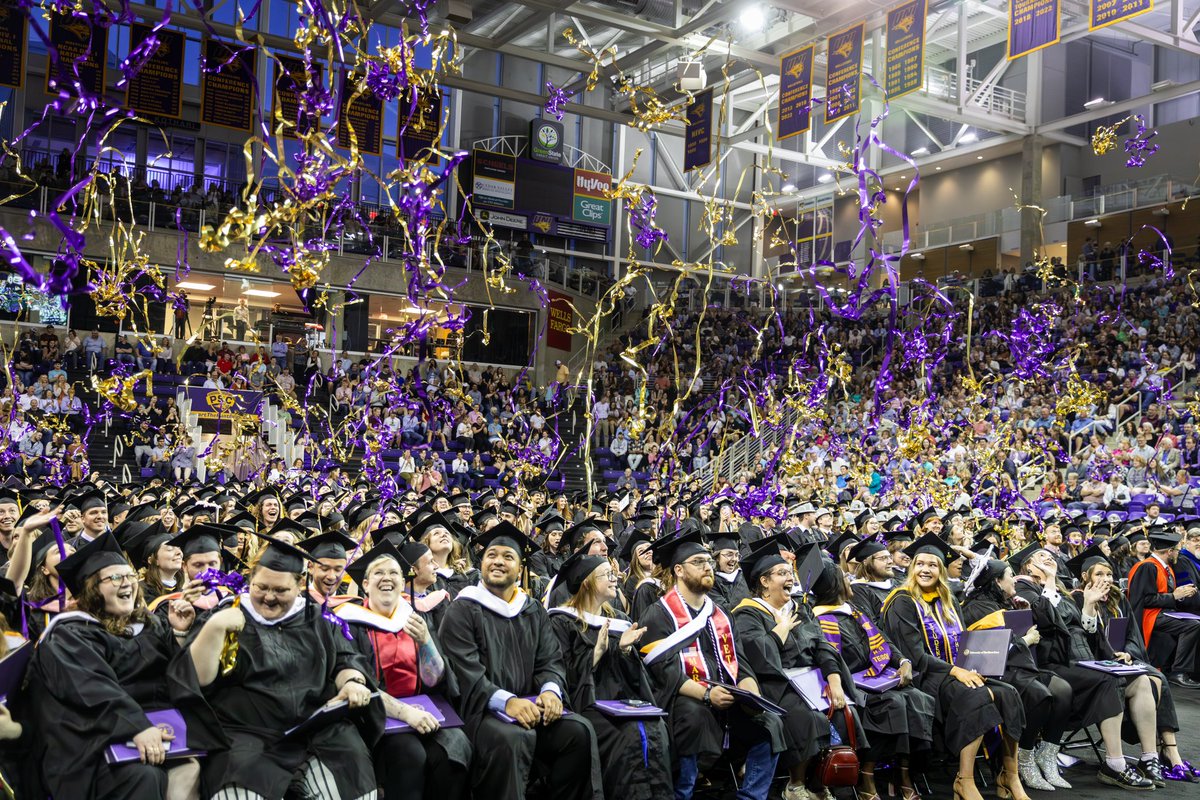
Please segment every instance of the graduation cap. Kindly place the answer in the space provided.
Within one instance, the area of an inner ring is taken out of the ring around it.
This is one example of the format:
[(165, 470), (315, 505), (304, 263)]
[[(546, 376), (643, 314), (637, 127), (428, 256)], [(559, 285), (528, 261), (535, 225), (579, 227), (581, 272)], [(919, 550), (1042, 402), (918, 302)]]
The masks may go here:
[(499, 501), (494, 492), (489, 488), (484, 490), (475, 497), (475, 503), (482, 508), (486, 508), (489, 504), (494, 503), (498, 504)]
[(297, 543), (298, 547), (307, 552), (313, 560), (326, 559), (343, 560), (347, 558), (347, 553), (357, 548), (357, 541), (341, 533), (331, 531), (307, 539)]
[(107, 501), (104, 494), (100, 491), (95, 489), (90, 489), (74, 495), (67, 501), (67, 505), (76, 508), (82, 513), (101, 507), (107, 508)]
[(887, 550), (886, 545), (875, 538), (868, 538), (860, 541), (852, 547), (849, 553), (849, 560), (857, 562), (863, 562), (875, 555), (879, 553)]
[(517, 551), (523, 562), (538, 549), (537, 544), (515, 526), (508, 522), (502, 520), (496, 526), (474, 538), (470, 544), (484, 551), (493, 546), (505, 546)]
[(1015, 572), (1020, 573), (1025, 563), (1033, 553), (1043, 548), (1040, 543), (1035, 542), (1028, 545), (1017, 552), (1009, 555), (1008, 562)]
[(377, 544), (370, 550), (364, 553), (346, 568), (345, 572), (361, 589), (364, 585), (367, 573), (372, 564), (382, 558), (392, 558), (408, 578), (408, 571), (400, 552), (392, 542), (385, 540)]
[(631, 563), (634, 557), (634, 551), (641, 543), (653, 543), (650, 537), (644, 530), (634, 530), (628, 537), (624, 543), (619, 554), (619, 558), (622, 562), (627, 564)]
[(874, 514), (871, 509), (868, 508), (857, 514), (853, 519), (853, 523), (856, 527), (860, 528), (874, 518)]
[(451, 506), (455, 508), (460, 508), (465, 507), (470, 508), (472, 504), (470, 496), (464, 493), (460, 493), (450, 498)]
[(371, 502), (367, 502), (358, 504), (346, 510), (345, 516), (348, 526), (352, 529), (357, 528), (378, 513), (379, 507), (377, 503)]
[(801, 546), (796, 551), (795, 571), (799, 588), (803, 593), (808, 593), (820, 573), (824, 559), (822, 554), (823, 552), (817, 543), (813, 542)]
[(915, 538), (912, 531), (906, 528), (894, 528), (896, 529), (885, 530), (883, 534), (884, 538), (888, 543), (904, 541), (911, 541)]
[(1083, 574), (1097, 564), (1106, 564), (1114, 571), (1112, 563), (1104, 554), (1098, 545), (1092, 545), (1067, 561), (1066, 565), (1071, 574), (1082, 580)]
[(940, 519), (935, 508), (931, 507), (920, 512), (914, 519), (914, 527), (922, 527), (929, 521), (935, 518)]
[(145, 521), (150, 517), (162, 515), (160, 509), (151, 503), (143, 503), (132, 508), (130, 512), (125, 518), (125, 522), (140, 521)]
[(305, 572), (306, 562), (317, 560), (307, 552), (295, 546), (273, 539), (268, 534), (255, 531), (254, 535), (260, 538), (266, 546), (260, 551), (257, 561), (258, 566), (275, 571), (296, 574)]
[(242, 499), (243, 504), (247, 506), (252, 506), (257, 505), (264, 497), (273, 496), (282, 504), (279, 491), (275, 486), (267, 486), (261, 489), (253, 491), (245, 495)]
[(409, 536), (414, 540), (420, 540), (437, 528), (442, 528), (453, 535), (453, 530), (452, 523), (441, 514), (437, 512), (433, 512), (420, 519), (409, 528)]
[(129, 565), (126, 557), (115, 537), (109, 532), (105, 532), (92, 541), (84, 544), (73, 554), (69, 556), (58, 564), (56, 570), (63, 585), (76, 597), (80, 596), (86, 579), (108, 566), (121, 565)]
[(746, 576), (747, 583), (753, 591), (758, 584), (760, 577), (768, 572), (776, 566), (789, 564), (780, 553), (780, 536), (776, 535), (754, 542), (749, 553), (739, 563)]
[(194, 525), (187, 530), (177, 535), (169, 541), (170, 545), (181, 548), (185, 559), (189, 557), (200, 553), (219, 552), (226, 534), (225, 530), (214, 525), (202, 523), (198, 525)]
[(653, 560), (655, 564), (668, 568), (681, 563), (698, 554), (709, 552), (702, 542), (702, 534), (697, 529), (689, 532), (682, 532), (673, 536), (660, 538), (652, 544)]
[(272, 538), (277, 538), (282, 534), (291, 534), (298, 542), (306, 537), (308, 533), (307, 529), (297, 522), (287, 517), (281, 517), (269, 530), (265, 531), (265, 535)]
[(30, 573), (32, 575), (36, 568), (42, 566), (46, 556), (49, 552), (51, 548), (57, 547), (58, 540), (53, 530), (47, 529), (35, 539), (32, 548), (32, 559)]
[(833, 512), (831, 509), (824, 507), (819, 507), (815, 512), (815, 519), (819, 519), (824, 516), (829, 516), (833, 514)]
[(788, 507), (787, 512), (787, 516), (801, 516), (810, 513), (815, 513), (816, 509), (811, 502), (805, 502)]
[(854, 533), (848, 531), (842, 533), (826, 543), (824, 550), (829, 553), (833, 559), (838, 560), (843, 549), (853, 544), (858, 544), (860, 540)]
[(491, 520), (497, 520), (499, 519), (495, 513), (491, 509), (486, 509), (478, 512), (472, 516), (472, 520), (476, 528), (482, 530), (487, 522)]
[(144, 566), (152, 556), (154, 556), (163, 544), (169, 544), (173, 534), (164, 530), (158, 521), (148, 525), (142, 530), (130, 537), (123, 546), (135, 566)]
[(252, 515), (246, 512), (241, 512), (228, 518), (224, 523), (225, 525), (248, 530), (253, 530), (257, 529), (257, 522)]
[(594, 520), (586, 519), (564, 531), (563, 540), (567, 543), (568, 549), (572, 552), (581, 548), (588, 534), (594, 531), (603, 533), (603, 528)]
[(0, 505), (17, 505), (19, 508), (21, 504), (21, 496), (17, 491), (12, 488), (6, 487), (0, 487)]
[(714, 553), (726, 550), (739, 550), (739, 531), (722, 531), (720, 532), (710, 533), (706, 537), (708, 543)]
[(378, 545), (388, 541), (397, 547), (406, 538), (408, 527), (404, 522), (402, 522), (378, 528), (370, 532), (371, 541), (374, 545)]
[(813, 596), (817, 603), (822, 604), (827, 602), (836, 597), (838, 587), (844, 582), (844, 575), (838, 565), (829, 559), (821, 558), (820, 568), (815, 575), (808, 590)]
[(946, 542), (937, 535), (932, 533), (927, 533), (905, 548), (903, 552), (911, 558), (915, 558), (919, 554), (933, 555), (945, 564), (949, 564), (960, 556)]
[(605, 557), (585, 555), (581, 552), (576, 552), (567, 558), (561, 566), (557, 574), (557, 583), (566, 586), (571, 595), (577, 594), (588, 577), (598, 568), (609, 563)]
[(301, 525), (308, 531), (319, 534), (323, 532), (323, 523), (321, 517), (311, 511), (308, 511), (296, 517), (295, 522)]
[(1151, 547), (1155, 550), (1168, 550), (1179, 544), (1182, 537), (1177, 533), (1171, 532), (1167, 530), (1158, 528), (1153, 528), (1146, 534), (1146, 538), (1150, 541)]

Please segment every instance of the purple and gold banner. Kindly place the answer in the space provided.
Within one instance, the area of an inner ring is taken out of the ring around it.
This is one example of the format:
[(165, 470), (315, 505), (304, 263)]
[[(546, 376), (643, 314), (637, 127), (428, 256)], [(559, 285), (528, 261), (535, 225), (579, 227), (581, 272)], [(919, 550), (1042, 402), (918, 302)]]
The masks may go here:
[(253, 123), (256, 65), (256, 51), (211, 38), (205, 41), (205, 71), (201, 77), (201, 122), (247, 132), (251, 130)]
[(1153, 0), (1090, 0), (1089, 29), (1093, 31), (1103, 27), (1127, 20), (1146, 12), (1153, 10)]
[(826, 124), (857, 113), (860, 107), (861, 78), (864, 28), (864, 22), (828, 37), (827, 44), (827, 64), (825, 110)]
[(1007, 59), (1012, 60), (1057, 43), (1060, 37), (1060, 7), (1059, 0), (1010, 0), (1009, 11), (1009, 38)]
[(812, 72), (814, 47), (811, 45), (784, 55), (781, 60), (780, 71), (780, 87), (776, 135), (779, 141), (808, 131), (811, 123), (810, 114), (812, 87)]
[(13, 6), (5, 5), (0, 7), (0, 85), (16, 88), (22, 88), (25, 69), (26, 35), (28, 18), (25, 10)]
[(71, 93), (77, 81), (91, 96), (103, 96), (105, 87), (105, 72), (108, 32), (107, 28), (92, 28), (85, 19), (56, 15), (50, 20), (49, 39), (58, 54), (58, 59), (46, 73), (47, 94), (56, 95), (61, 89)]
[(399, 101), (401, 131), (398, 142), (401, 157), (407, 160), (415, 159), (421, 151), (435, 147), (439, 144), (443, 115), (443, 96), (440, 89), (419, 87), (415, 101), (408, 94), (403, 94)]
[(887, 20), (887, 34), (885, 56), (886, 69), (885, 84), (888, 99), (894, 99), (920, 89), (923, 84), (923, 59), (927, 0), (911, 0), (888, 12)]
[(191, 409), (199, 419), (227, 419), (233, 417), (251, 417), (255, 418), (259, 416), (264, 392), (257, 391), (218, 389), (211, 389), (200, 387), (188, 387), (186, 392), (191, 404)]
[(694, 96), (686, 111), (687, 125), (685, 140), (684, 172), (707, 166), (712, 161), (712, 118), (713, 90), (709, 89)]
[(382, 155), (382, 126), (383, 112), (382, 101), (369, 90), (356, 94), (356, 89), (362, 76), (347, 69), (342, 72), (341, 94), (342, 108), (338, 117), (337, 134), (338, 145), (345, 148), (350, 148), (352, 127), (357, 147), (362, 152), (374, 155)]
[(157, 39), (158, 45), (139, 71), (129, 82), (127, 97), (128, 107), (140, 113), (179, 119), (182, 115), (182, 97), (184, 53), (186, 38), (183, 32), (164, 29), (155, 32), (152, 25), (133, 23), (130, 30), (130, 49), (135, 50), (152, 35)]
[(319, 123), (311, 114), (306, 114), (304, 119), (298, 119), (300, 112), (300, 95), (307, 90), (310, 80), (313, 86), (320, 86), (323, 78), (323, 66), (318, 62), (311, 63), (311, 75), (302, 59), (277, 54), (274, 66), (272, 130), (276, 128), (275, 117), (281, 115), (289, 125), (283, 127), (282, 135), (287, 138), (296, 138), (297, 133), (306, 133)]

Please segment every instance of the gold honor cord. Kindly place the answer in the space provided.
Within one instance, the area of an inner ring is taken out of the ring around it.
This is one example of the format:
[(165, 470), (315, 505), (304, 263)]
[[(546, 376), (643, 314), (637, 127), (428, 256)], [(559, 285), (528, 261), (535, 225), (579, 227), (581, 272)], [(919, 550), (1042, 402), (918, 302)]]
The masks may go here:
[[(219, 664), (220, 674), (224, 676), (230, 674), (236, 666), (239, 647), (238, 640), (238, 633), (235, 631), (231, 631), (226, 634), (219, 658)], [(240, 604), (241, 596), (239, 595), (234, 601), (231, 607), (238, 607)]]

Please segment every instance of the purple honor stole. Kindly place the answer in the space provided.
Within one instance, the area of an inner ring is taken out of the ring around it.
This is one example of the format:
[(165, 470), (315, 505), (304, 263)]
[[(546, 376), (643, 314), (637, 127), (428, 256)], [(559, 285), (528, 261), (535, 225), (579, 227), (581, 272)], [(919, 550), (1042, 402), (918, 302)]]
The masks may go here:
[[(892, 652), (883, 635), (869, 618), (856, 610), (851, 610), (850, 615), (863, 630), (868, 642), (871, 665), (865, 671), (866, 677), (878, 677), (891, 661)], [(840, 652), (842, 651), (842, 638), (836, 614), (831, 613), (817, 616), (825, 639)]]
[(953, 613), (948, 614), (940, 596), (936, 596), (925, 602), (918, 601), (914, 602), (920, 616), (927, 646), (931, 655), (952, 665), (956, 663), (959, 650), (959, 641), (962, 631), (961, 625)]

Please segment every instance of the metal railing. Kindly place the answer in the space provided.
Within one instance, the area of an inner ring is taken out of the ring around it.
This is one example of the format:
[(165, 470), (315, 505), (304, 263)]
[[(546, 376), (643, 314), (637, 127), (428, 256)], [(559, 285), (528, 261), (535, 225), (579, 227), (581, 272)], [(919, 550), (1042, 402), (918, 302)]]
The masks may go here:
[[(471, 148), (490, 152), (521, 157), (528, 149), (528, 137), (524, 135), (509, 135), (476, 140)], [(563, 166), (584, 169), (597, 172), (611, 173), (611, 167), (585, 151), (570, 145), (563, 144)]]
[[(989, 84), (972, 99), (972, 95), (983, 86), (983, 81), (972, 76), (967, 76), (965, 84), (967, 96), (962, 101), (971, 100), (971, 104), (991, 114), (1019, 121), (1025, 121), (1026, 93), (993, 83)], [(927, 63), (925, 69), (924, 90), (929, 96), (953, 103), (959, 103), (957, 73)]]
[(765, 452), (784, 444), (785, 437), (790, 436), (797, 420), (798, 411), (794, 408), (788, 408), (777, 425), (765, 426), (760, 425), (759, 431), (750, 430), (727, 446), (719, 453), (714, 455), (712, 460), (705, 468), (694, 473), (693, 477), (698, 478), (705, 491), (711, 491), (717, 479), (724, 478), (731, 481)]

